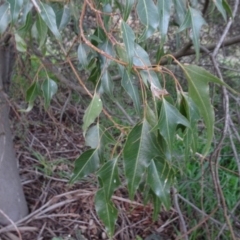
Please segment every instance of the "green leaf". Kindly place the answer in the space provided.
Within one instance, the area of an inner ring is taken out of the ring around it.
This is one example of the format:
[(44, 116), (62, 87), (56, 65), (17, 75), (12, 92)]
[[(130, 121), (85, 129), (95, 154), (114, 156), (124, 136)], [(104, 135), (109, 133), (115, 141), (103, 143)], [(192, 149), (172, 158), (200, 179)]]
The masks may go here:
[(99, 217), (102, 221), (106, 227), (107, 232), (110, 238), (111, 237), (112, 237), (114, 233), (115, 228), (115, 224), (117, 220), (118, 215), (118, 211), (117, 210), (111, 201), (106, 201), (104, 189), (100, 189), (96, 194), (95, 199), (95, 208), (97, 213)]
[(99, 159), (97, 151), (97, 149), (90, 149), (81, 154), (81, 155), (75, 162), (75, 167), (73, 172), (73, 176), (71, 178), (70, 183), (72, 183), (76, 181), (78, 179), (85, 177), (91, 173), (93, 173), (98, 169), (99, 165)]
[(100, 125), (98, 124), (95, 125), (90, 127), (87, 132), (85, 138), (86, 146), (88, 146), (92, 148), (96, 148), (98, 149), (98, 153), (100, 160), (104, 160), (104, 155), (106, 155), (106, 151), (105, 150), (107, 146), (111, 144), (113, 145), (116, 143), (114, 139), (109, 132)]
[(125, 143), (123, 151), (124, 167), (125, 173), (127, 180), (129, 193), (131, 200), (134, 195), (151, 160), (159, 155), (160, 155), (159, 148), (157, 142), (156, 137), (152, 131), (147, 121), (144, 119), (143, 123), (140, 123), (134, 126), (134, 127), (129, 134)]
[(94, 96), (92, 99), (90, 104), (86, 110), (83, 119), (83, 131), (84, 137), (88, 128), (95, 120), (98, 117), (102, 110), (103, 106), (102, 107), (102, 102), (98, 94), (96, 92)]
[(123, 20), (126, 21), (127, 21), (128, 18), (132, 9), (133, 5), (135, 1), (136, 0), (126, 0), (124, 1), (123, 14)]
[(94, 34), (90, 36), (91, 39), (91, 43), (96, 46), (99, 44), (103, 43), (103, 42), (107, 41), (107, 37), (103, 29), (99, 27), (98, 26), (96, 30), (95, 30)]
[(225, 86), (231, 90), (233, 91), (227, 84), (223, 82), (219, 79), (208, 72), (204, 69), (195, 65), (181, 65), (182, 68), (184, 72), (188, 82), (189, 96), (194, 102), (198, 108), (200, 114), (204, 121), (207, 131), (207, 141), (205, 147), (203, 151), (205, 156), (205, 154), (207, 154), (210, 148), (214, 132), (214, 114), (213, 107), (212, 107), (209, 95), (209, 87), (208, 83), (211, 82), (219, 84)]
[(119, 177), (118, 170), (118, 166), (117, 164), (118, 160), (117, 158), (113, 158), (115, 159), (106, 162), (101, 168), (98, 173), (98, 176), (101, 180), (101, 187), (104, 189), (106, 201), (109, 201), (114, 192), (121, 183)]
[(218, 10), (222, 15), (225, 21), (227, 21), (227, 17), (225, 7), (224, 9), (223, 1), (221, 0), (214, 0), (213, 2), (216, 6)]
[(21, 38), (16, 32), (15, 35), (16, 47), (19, 52), (26, 52), (27, 48), (27, 45), (23, 39), (24, 38)]
[(137, 13), (142, 24), (145, 25), (145, 31), (141, 37), (140, 36), (141, 41), (145, 40), (146, 39), (152, 35), (157, 27), (158, 27), (159, 21), (158, 22), (159, 17), (156, 5), (154, 3), (152, 0), (138, 0), (137, 9)]
[(222, 2), (224, 8), (226, 11), (230, 16), (231, 17), (233, 17), (231, 8), (227, 1), (225, 0), (223, 0), (223, 4)]
[(26, 94), (26, 100), (28, 103), (29, 104), (27, 109), (25, 110), (20, 110), (23, 112), (28, 112), (32, 110), (34, 102), (38, 95), (39, 97), (40, 93), (40, 88), (38, 82), (35, 82), (27, 89)]
[(22, 25), (25, 25), (25, 23), (27, 16), (32, 8), (33, 6), (32, 2), (29, 0), (24, 0), (24, 3), (23, 1), (24, 9), (23, 7), (22, 12), (20, 16), (20, 22), (18, 22)]
[(60, 23), (58, 28), (60, 29), (58, 30), (61, 30), (65, 28), (69, 22), (71, 18), (71, 11), (69, 6), (68, 5), (64, 5), (63, 11)]
[(41, 10), (39, 14), (40, 14), (43, 20), (57, 39), (61, 40), (61, 36), (59, 31), (57, 27), (56, 21), (56, 17), (55, 13), (50, 5), (40, 2), (39, 1), (40, 9)]
[(168, 146), (171, 153), (172, 149), (172, 148), (175, 136), (176, 130), (178, 124), (181, 124), (187, 127), (191, 127), (188, 121), (176, 108), (163, 98), (162, 101), (161, 109), (158, 123), (156, 127), (154, 128), (158, 128), (161, 134), (164, 138)]
[(152, 86), (152, 85), (159, 89), (162, 89), (160, 82), (157, 75), (155, 71), (151, 70), (141, 70), (140, 73), (141, 77), (144, 82), (144, 83), (147, 87), (149, 82), (150, 86)]
[(136, 66), (142, 67), (147, 66), (151, 66), (151, 64), (148, 53), (139, 45), (137, 44), (135, 44), (135, 54), (133, 60), (133, 64)]
[(31, 30), (33, 23), (32, 12), (29, 12), (26, 17), (25, 22), (25, 24), (18, 30), (18, 34), (23, 38), (25, 38), (30, 32), (31, 34)]
[[(103, 16), (104, 25), (106, 30), (109, 31), (109, 21), (111, 18), (109, 15), (105, 14)], [(104, 13), (108, 13), (108, 14), (112, 13), (112, 8), (110, 3), (106, 3), (103, 7), (103, 11)]]
[(164, 1), (166, 0), (158, 0), (158, 2), (157, 3), (160, 23), (159, 24), (159, 29), (161, 33), (161, 48), (162, 48), (165, 41), (166, 36), (168, 31), (168, 27), (170, 18), (171, 10), (172, 0)]
[(83, 65), (85, 67), (89, 64), (88, 55), (88, 53), (90, 50), (88, 46), (86, 44), (80, 43), (78, 47), (78, 53), (77, 51), (79, 63)]
[(151, 126), (152, 127), (156, 126), (157, 124), (157, 117), (155, 113), (152, 108), (147, 104), (149, 103), (146, 103), (146, 119)]
[(4, 32), (7, 28), (8, 24), (10, 20), (8, 12), (9, 8), (9, 4), (7, 3), (5, 3), (1, 5), (0, 8), (0, 34), (4, 33)]
[(148, 171), (147, 182), (156, 196), (157, 196), (166, 208), (169, 209), (171, 205), (170, 196), (170, 188), (173, 184), (174, 180), (174, 172), (169, 165), (167, 161), (162, 162), (158, 159), (154, 160), (152, 159), (150, 164), (148, 168)]
[(139, 95), (139, 91), (137, 87), (134, 82), (135, 75), (134, 77), (128, 70), (124, 68), (122, 78), (121, 83), (125, 91), (126, 91), (133, 101), (135, 109), (138, 115), (141, 115), (141, 103)]
[(124, 22), (122, 22), (121, 27), (122, 32), (123, 36), (123, 40), (125, 45), (128, 58), (129, 68), (131, 68), (133, 62), (134, 50), (135, 45), (134, 47), (135, 36), (133, 30)]
[(190, 150), (192, 150), (191, 153), (194, 154), (197, 150), (197, 144), (198, 140), (197, 131), (197, 123), (200, 118), (200, 117), (197, 105), (193, 102), (193, 100), (189, 97), (187, 93), (180, 92), (182, 93), (178, 94), (180, 95), (180, 112), (189, 120), (191, 127), (191, 128), (186, 129), (186, 134), (184, 134), (185, 152), (185, 159), (189, 158), (190, 152)]
[[(94, 67), (92, 69), (90, 73), (90, 75), (88, 79), (88, 81), (92, 82), (94, 86), (95, 87), (96, 87), (98, 83), (101, 76), (101, 68), (100, 63), (98, 59), (96, 59), (93, 64)], [(88, 64), (91, 65), (91, 63)]]
[(21, 13), (21, 8), (23, 4), (23, 0), (6, 0), (9, 2), (10, 6), (10, 10), (12, 18), (12, 21), (15, 22), (18, 18), (20, 11)]
[[(111, 43), (109, 40), (103, 42), (98, 46), (99, 48), (100, 49), (113, 57), (115, 57), (115, 52)], [(103, 55), (101, 55), (100, 58), (102, 61), (102, 68), (106, 68), (110, 65), (111, 61), (112, 60), (110, 60), (106, 57)]]
[(53, 80), (49, 78), (47, 79), (46, 79), (43, 83), (41, 87), (43, 93), (44, 101), (44, 106), (46, 110), (49, 107), (50, 103), (50, 102), (52, 98), (56, 93), (58, 89), (57, 83)]
[(109, 71), (105, 70), (101, 77), (101, 84), (100, 91), (101, 93), (105, 93), (111, 98), (113, 98), (113, 89), (114, 87), (113, 82), (109, 73)]
[(41, 48), (45, 42), (47, 37), (48, 28), (46, 24), (42, 19), (40, 15), (38, 13), (36, 20), (36, 25), (38, 37), (39, 43), (39, 47)]
[(39, 86), (38, 82), (35, 82), (27, 89), (26, 94), (26, 101), (29, 102), (33, 102), (39, 94)]
[(127, 57), (128, 58), (126, 51), (126, 49), (122, 46), (117, 44), (116, 43), (115, 48), (118, 58), (125, 62), (126, 62), (128, 61)]
[(182, 24), (180, 27), (179, 31), (181, 31), (187, 28), (191, 28), (190, 37), (192, 39), (193, 43), (196, 53), (196, 58), (199, 59), (200, 47), (200, 32), (202, 25), (206, 24), (206, 23), (201, 14), (201, 12), (190, 7), (189, 7), (188, 11)]
[(186, 0), (173, 0), (173, 1), (175, 8), (176, 13), (175, 16), (175, 20), (179, 26), (180, 25), (183, 23), (185, 17), (186, 9), (187, 3), (186, 5)]
[(153, 204), (154, 208), (153, 211), (153, 220), (156, 221), (158, 220), (158, 215), (160, 211), (161, 207), (161, 201), (157, 195), (150, 189), (149, 195), (152, 197)]

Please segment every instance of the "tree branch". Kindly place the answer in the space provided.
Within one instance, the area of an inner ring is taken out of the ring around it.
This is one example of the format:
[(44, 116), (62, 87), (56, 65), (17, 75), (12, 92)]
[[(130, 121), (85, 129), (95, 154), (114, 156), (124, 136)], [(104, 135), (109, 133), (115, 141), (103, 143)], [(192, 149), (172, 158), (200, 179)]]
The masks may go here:
[[(187, 56), (196, 54), (194, 49), (189, 49), (192, 45), (191, 41), (190, 43), (188, 43), (181, 49), (177, 52), (173, 54), (172, 55), (177, 59)], [(236, 35), (238, 36), (233, 37), (222, 42), (221, 41), (220, 47), (228, 46), (239, 43), (240, 41), (240, 35)], [(202, 46), (209, 51), (211, 51), (215, 49), (217, 45), (217, 43), (212, 43), (214, 44), (210, 44), (205, 46)], [(165, 65), (169, 63), (168, 59), (164, 58), (160, 61), (160, 65)], [(202, 49), (200, 49), (200, 52), (202, 53), (205, 51)]]

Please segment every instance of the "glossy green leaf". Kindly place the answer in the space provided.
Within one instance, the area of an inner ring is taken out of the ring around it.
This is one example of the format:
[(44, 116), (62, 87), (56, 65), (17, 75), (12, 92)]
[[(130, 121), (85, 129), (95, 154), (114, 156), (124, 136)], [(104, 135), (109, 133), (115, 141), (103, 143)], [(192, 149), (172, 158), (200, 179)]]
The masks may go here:
[(103, 29), (99, 27), (97, 27), (97, 28), (94, 33), (94, 34), (90, 36), (90, 37), (92, 44), (96, 46), (108, 40), (106, 35)]
[(129, 134), (123, 149), (124, 168), (127, 181), (130, 198), (132, 199), (134, 195), (151, 160), (159, 155), (160, 155), (159, 149), (156, 137), (152, 131), (150, 126), (146, 120), (144, 120), (143, 123), (140, 123), (134, 126), (133, 130)]
[(16, 32), (15, 35), (16, 47), (19, 52), (26, 52), (27, 48), (27, 44), (25, 42), (22, 37), (20, 37)]
[[(109, 31), (109, 20), (111, 19), (110, 15), (104, 14), (103, 17), (104, 26), (107, 31)], [(112, 8), (110, 3), (106, 3), (103, 7), (103, 11), (104, 13), (108, 13), (108, 14), (112, 13)]]
[(69, 6), (68, 5), (64, 5), (63, 11), (60, 23), (58, 28), (60, 29), (58, 30), (61, 30), (65, 28), (69, 22), (71, 18), (71, 11)]
[(7, 0), (8, 3), (9, 1), (10, 6), (10, 10), (13, 23), (14, 22), (18, 19), (19, 13), (21, 12), (21, 8), (23, 4), (23, 0)]
[[(97, 47), (109, 55), (112, 55), (110, 56), (115, 57), (115, 52), (111, 43), (109, 40), (103, 42)], [(108, 58), (103, 55), (101, 55), (100, 58), (102, 61), (102, 68), (106, 69), (110, 64), (111, 62), (112, 61), (108, 59)]]
[(109, 71), (105, 70), (101, 77), (101, 84), (100, 91), (101, 93), (105, 93), (111, 98), (113, 98), (113, 90), (114, 86), (113, 82), (111, 78), (111, 74), (110, 76)]
[(150, 86), (154, 85), (156, 88), (161, 89), (162, 89), (160, 82), (157, 75), (155, 71), (151, 70), (141, 70), (140, 73), (141, 77), (147, 87), (149, 82)]
[(134, 51), (135, 53), (134, 49), (135, 45), (134, 47), (135, 36), (133, 31), (130, 27), (129, 25), (124, 22), (122, 22), (121, 27), (123, 37), (123, 41), (125, 45), (126, 49), (126, 51), (128, 58), (129, 68), (131, 68), (133, 61)]
[(139, 45), (137, 44), (135, 44), (135, 54), (133, 60), (133, 64), (136, 66), (142, 67), (147, 66), (151, 66), (151, 64), (148, 53)]
[(145, 40), (149, 38), (154, 34), (155, 30), (155, 29), (150, 26), (150, 27), (144, 29), (143, 33), (142, 34), (138, 39), (138, 42), (142, 42), (147, 41)]
[(80, 179), (87, 176), (88, 175), (95, 172), (98, 169), (99, 165), (99, 159), (98, 154), (96, 149), (90, 149), (81, 154), (81, 155), (75, 162), (75, 166), (74, 168), (73, 175), (71, 178), (70, 182), (72, 183), (76, 181), (78, 179)]
[(56, 93), (58, 89), (57, 83), (51, 79), (49, 78), (47, 79), (43, 82), (43, 83), (41, 87), (41, 89), (43, 93), (44, 101), (44, 106), (46, 110), (49, 107), (50, 103), (50, 102), (52, 98)]
[(34, 102), (38, 95), (39, 97), (40, 93), (40, 88), (38, 83), (36, 82), (35, 82), (27, 89), (26, 94), (26, 101), (28, 102), (28, 106), (26, 110), (22, 109), (19, 111), (24, 112), (30, 112), (32, 109), (34, 105)]
[(161, 35), (161, 46), (163, 46), (168, 31), (168, 27), (170, 18), (171, 10), (172, 0), (164, 1), (166, 0), (158, 0), (157, 4), (158, 8), (159, 18), (160, 22), (159, 24), (159, 28)]
[(231, 17), (233, 17), (231, 8), (228, 2), (226, 1), (228, 0), (223, 0), (222, 5), (223, 3), (223, 6), (226, 11), (230, 16)]
[(0, 34), (4, 33), (4, 32), (7, 28), (8, 24), (10, 20), (8, 12), (9, 10), (9, 4), (7, 3), (5, 3), (1, 5), (0, 8)]
[(180, 27), (179, 31), (181, 31), (187, 28), (191, 28), (190, 35), (191, 40), (192, 38), (193, 43), (196, 53), (196, 58), (199, 59), (200, 47), (200, 32), (202, 25), (206, 24), (206, 23), (202, 16), (200, 11), (189, 7), (188, 11), (182, 24)]
[(112, 237), (114, 233), (115, 228), (115, 224), (117, 220), (118, 215), (118, 211), (115, 207), (113, 203), (110, 201), (106, 201), (104, 189), (100, 189), (96, 194), (95, 199), (95, 208), (98, 215), (100, 219), (101, 219), (105, 226), (109, 237)]
[(123, 20), (126, 21), (127, 21), (128, 18), (131, 12), (133, 5), (135, 1), (136, 0), (126, 0), (124, 1), (123, 14)]
[(128, 60), (127, 58), (128, 58), (126, 51), (127, 50), (123, 47), (117, 44), (115, 46), (116, 53), (119, 59), (120, 59), (125, 62), (129, 61)]
[(106, 154), (106, 147), (111, 144), (111, 145), (115, 145), (116, 142), (109, 132), (100, 125), (98, 124), (95, 125), (90, 127), (87, 132), (85, 138), (86, 146), (88, 146), (92, 148), (97, 148), (99, 157), (101, 161), (103, 161)]
[(182, 91), (181, 95), (180, 106), (180, 112), (189, 120), (191, 127), (191, 128), (186, 129), (186, 134), (184, 134), (185, 152), (185, 159), (189, 158), (190, 153), (194, 154), (197, 150), (197, 143), (198, 139), (197, 132), (198, 132), (197, 125), (198, 121), (200, 118), (200, 117), (197, 105), (193, 102), (193, 100), (189, 97), (187, 93), (183, 93)]
[(143, 25), (145, 25), (145, 30), (142, 36), (140, 37), (141, 41), (145, 40), (146, 39), (152, 35), (158, 26), (159, 22), (159, 17), (156, 5), (154, 3), (152, 0), (138, 0), (137, 9), (137, 13), (140, 20)]
[(83, 65), (85, 67), (89, 64), (88, 55), (89, 50), (90, 50), (88, 46), (86, 44), (80, 43), (78, 47), (78, 53), (77, 51), (79, 63)]
[(156, 127), (157, 128), (158, 128), (161, 134), (165, 140), (168, 146), (170, 151), (172, 151), (172, 148), (175, 137), (177, 125), (181, 124), (187, 127), (191, 127), (189, 121), (179, 112), (180, 111), (163, 98), (162, 101), (161, 109), (158, 123)]
[(40, 90), (38, 82), (35, 82), (27, 89), (26, 94), (26, 101), (29, 102), (33, 102), (39, 94), (40, 92)]
[(185, 65), (181, 66), (186, 76), (188, 82), (189, 96), (195, 103), (198, 108), (200, 114), (204, 121), (207, 131), (207, 141), (204, 149), (203, 151), (206, 155), (210, 148), (214, 132), (214, 113), (209, 94), (209, 87), (208, 83), (211, 82), (226, 86), (228, 88), (229, 88), (227, 84), (223, 82), (219, 79), (208, 72), (204, 69), (195, 65)]
[(227, 18), (226, 11), (223, 5), (223, 1), (221, 0), (214, 0), (213, 2), (216, 6), (218, 10), (222, 15), (225, 21), (227, 21)]
[(86, 110), (83, 119), (83, 134), (85, 135), (86, 132), (88, 128), (95, 120), (98, 117), (102, 110), (102, 102), (98, 94), (96, 92), (92, 99), (90, 104)]
[(171, 205), (170, 196), (170, 188), (173, 184), (174, 180), (174, 172), (168, 164), (167, 161), (163, 162), (157, 159), (155, 160), (152, 159), (148, 168), (148, 171), (147, 182), (155, 194), (160, 200), (167, 209), (169, 209)]
[(105, 194), (105, 197), (106, 201), (110, 201), (111, 198), (115, 190), (119, 187), (121, 183), (119, 178), (118, 169), (118, 164), (117, 166), (118, 160), (119, 159), (115, 158), (114, 159), (106, 162), (101, 168), (98, 172), (98, 176), (101, 180), (101, 186), (104, 190)]
[(100, 79), (101, 75), (101, 68), (99, 60), (98, 59), (94, 62), (93, 66), (94, 66), (91, 71), (88, 80), (89, 81), (93, 83), (94, 87), (96, 87)]
[(30, 32), (31, 34), (31, 29), (33, 25), (33, 21), (32, 12), (29, 12), (26, 17), (25, 22), (25, 24), (18, 30), (18, 34), (23, 38), (25, 38)]
[(149, 194), (152, 198), (153, 204), (154, 209), (153, 207), (153, 221), (157, 221), (159, 217), (158, 215), (160, 211), (162, 204), (161, 206), (161, 201), (159, 197), (150, 189)]
[(183, 22), (185, 17), (186, 12), (186, 8), (187, 4), (186, 0), (173, 0), (174, 6), (175, 6), (175, 10), (176, 14), (175, 15), (175, 19), (176, 23), (180, 26)]
[(156, 126), (158, 121), (156, 120), (158, 120), (156, 115), (154, 111), (148, 104), (147, 102), (146, 104), (146, 119), (151, 126), (152, 128)]
[(36, 25), (38, 37), (39, 43), (39, 47), (41, 48), (44, 44), (46, 40), (48, 31), (48, 28), (46, 24), (42, 19), (40, 15), (38, 14), (36, 18)]
[(32, 2), (29, 0), (25, 0), (23, 1), (24, 9), (23, 7), (22, 12), (20, 16), (20, 21), (18, 22), (22, 25), (25, 25), (25, 23), (27, 16), (30, 12), (33, 6)]
[(57, 39), (61, 39), (61, 36), (59, 31), (57, 27), (56, 21), (56, 17), (55, 13), (52, 8), (49, 4), (46, 4), (42, 2), (39, 2), (40, 7), (40, 11), (41, 10), (39, 14), (40, 14), (43, 20)]
[(137, 87), (134, 82), (135, 75), (134, 77), (128, 70), (124, 68), (123, 74), (122, 77), (121, 83), (125, 91), (126, 91), (133, 101), (135, 109), (138, 115), (142, 114), (141, 113), (141, 103), (139, 93), (139, 91)]

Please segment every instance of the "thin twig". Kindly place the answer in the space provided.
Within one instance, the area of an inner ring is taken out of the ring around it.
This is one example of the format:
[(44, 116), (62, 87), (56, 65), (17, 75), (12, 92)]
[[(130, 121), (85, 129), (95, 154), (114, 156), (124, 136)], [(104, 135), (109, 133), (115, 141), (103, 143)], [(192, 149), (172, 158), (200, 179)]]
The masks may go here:
[(22, 237), (20, 232), (18, 228), (17, 229), (17, 225), (11, 220), (13, 219), (10, 219), (0, 208), (0, 213), (10, 222), (12, 227), (15, 229), (18, 234), (19, 238), (19, 240), (22, 240)]
[[(227, 224), (225, 223), (220, 230), (218, 235), (216, 239), (219, 239), (223, 232), (227, 227)], [(235, 205), (232, 210), (231, 209), (230, 215), (232, 215), (240, 204), (240, 199)]]
[[(230, 233), (233, 240), (237, 240), (236, 239), (232, 226), (231, 222), (228, 215), (227, 207), (224, 195), (221, 186), (218, 173), (218, 160), (219, 156), (223, 143), (223, 142), (226, 137), (228, 131), (230, 119), (229, 110), (229, 98), (228, 93), (225, 87), (222, 87), (223, 97), (223, 101), (225, 116), (224, 127), (223, 132), (219, 141), (217, 145), (210, 158), (211, 160), (210, 162), (215, 164), (210, 164), (214, 183), (215, 188), (218, 199), (218, 203), (222, 206), (225, 219), (229, 228)], [(228, 33), (231, 26), (234, 18), (236, 15), (239, 3), (239, 0), (236, 0), (235, 3), (233, 13), (233, 19), (230, 19), (224, 30), (222, 35), (215, 48), (211, 57), (213, 64), (219, 78), (223, 81), (223, 78), (218, 64), (216, 60), (216, 57), (221, 46)]]
[(198, 228), (204, 223), (218, 210), (218, 206), (217, 206), (210, 215), (207, 216), (194, 227), (188, 231), (183, 235), (180, 236), (175, 239), (175, 240), (179, 240), (181, 239), (192, 232)]
[(178, 203), (178, 194), (176, 189), (174, 187), (173, 189), (173, 196), (175, 208), (177, 211), (179, 216), (180, 222), (180, 226), (181, 232), (184, 237), (185, 240), (188, 240), (187, 230), (186, 224), (183, 216)]
[(114, 101), (114, 102), (116, 105), (122, 112), (131, 124), (134, 125), (135, 123), (135, 122), (128, 114), (118, 101)]
[(240, 160), (235, 144), (233, 140), (232, 131), (230, 127), (229, 129), (229, 136), (231, 144), (232, 149), (234, 154), (235, 160), (236, 161), (238, 168), (238, 172), (240, 176)]
[(31, 1), (38, 13), (41, 13), (41, 10), (39, 6), (36, 1), (37, 0), (31, 0)]
[[(185, 202), (194, 209), (198, 212), (204, 216), (208, 216), (208, 214), (207, 214), (203, 211), (197, 207), (192, 203), (188, 200), (179, 194), (178, 195), (178, 196), (181, 200)], [(223, 225), (223, 224), (217, 220), (212, 217), (210, 217), (209, 220), (210, 220), (214, 223), (220, 226), (221, 228)]]

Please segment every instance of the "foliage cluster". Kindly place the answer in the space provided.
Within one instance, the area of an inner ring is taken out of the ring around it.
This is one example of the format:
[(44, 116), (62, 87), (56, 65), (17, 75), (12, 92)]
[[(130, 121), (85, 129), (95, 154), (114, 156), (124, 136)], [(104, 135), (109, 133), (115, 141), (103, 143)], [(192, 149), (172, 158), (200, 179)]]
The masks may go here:
[[(208, 1), (203, 5), (198, 1), (174, 0), (170, 1), (158, 0), (98, 0), (85, 0), (78, 3), (72, 0), (56, 2), (52, 1), (26, 0), (6, 0), (0, 7), (0, 33), (3, 34), (6, 30), (14, 32), (18, 52), (29, 52), (41, 59), (42, 65), (39, 69), (44, 69), (46, 76), (45, 81), (40, 81), (37, 72), (30, 87), (26, 90), (26, 100), (29, 104), (26, 112), (31, 110), (37, 97), (43, 97), (45, 109), (49, 108), (52, 97), (56, 94), (58, 87), (58, 76), (49, 77), (44, 61), (53, 52), (62, 61), (66, 61), (81, 86), (92, 99), (84, 114), (82, 128), (88, 150), (82, 153), (76, 161), (71, 183), (96, 172), (98, 178), (99, 188), (95, 197), (95, 206), (99, 217), (105, 225), (109, 236), (113, 236), (115, 223), (118, 216), (118, 211), (111, 199), (115, 190), (126, 181), (131, 200), (140, 188), (145, 203), (152, 201), (154, 208), (154, 218), (156, 218), (162, 205), (167, 209), (171, 206), (170, 195), (170, 189), (174, 185), (178, 170), (175, 164), (175, 154), (176, 140), (182, 150), (181, 161), (191, 158), (198, 150), (199, 120), (203, 121), (205, 128), (205, 139), (204, 146), (199, 155), (203, 162), (211, 147), (214, 134), (214, 112), (209, 93), (209, 83), (214, 83), (227, 88), (236, 94), (227, 84), (201, 67), (194, 65), (181, 63), (166, 47), (168, 43), (168, 32), (174, 30), (174, 35), (183, 42), (188, 40), (187, 48), (194, 47), (197, 61), (200, 56), (200, 41), (201, 29), (207, 23), (202, 14)], [(213, 5), (227, 22), (227, 16), (233, 16), (227, 0), (220, 1), (216, 0)], [(184, 75), (187, 83), (188, 91), (184, 92), (178, 77), (171, 71), (170, 64), (175, 64)], [(88, 10), (96, 15), (96, 24), (88, 30), (84, 24)], [(155, 56), (150, 58), (150, 52), (147, 47), (149, 40), (155, 37), (159, 39)], [(120, 109), (126, 121), (113, 116), (108, 109), (110, 103)], [(66, 44), (64, 38), (68, 31), (75, 32), (72, 41)], [(134, 14), (140, 22), (137, 29), (131, 27), (131, 19)], [(121, 103), (123, 96), (130, 99), (130, 103), (122, 107)], [(83, 69), (87, 74), (87, 79), (82, 79), (80, 73)], [(121, 85), (113, 78), (116, 74), (121, 80)], [(57, 52), (51, 44), (58, 44)], [(168, 90), (170, 80), (174, 87)], [(74, 57), (78, 59), (78, 65), (73, 62)], [(134, 110), (134, 117), (128, 113)], [(122, 167), (124, 174), (119, 174)], [(10, 22), (12, 27), (7, 29)], [(125, 94), (119, 95), (123, 90)]]

